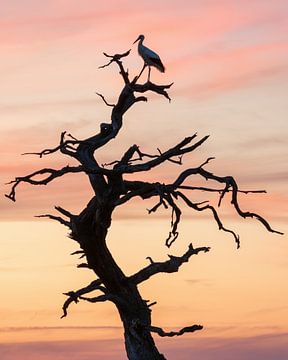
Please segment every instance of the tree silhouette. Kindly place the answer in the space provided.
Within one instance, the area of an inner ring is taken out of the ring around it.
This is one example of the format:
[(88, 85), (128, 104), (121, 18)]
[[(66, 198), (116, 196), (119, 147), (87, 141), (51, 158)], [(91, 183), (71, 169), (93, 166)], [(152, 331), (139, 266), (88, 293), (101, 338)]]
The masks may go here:
[[(171, 209), (171, 228), (165, 244), (169, 249), (178, 236), (178, 227), (181, 217), (183, 205), (197, 212), (207, 211), (211, 213), (220, 230), (231, 233), (238, 247), (240, 246), (239, 236), (232, 230), (225, 227), (220, 218), (216, 207), (207, 202), (198, 203), (191, 198), (196, 191), (219, 194), (218, 207), (225, 196), (230, 196), (232, 205), (241, 218), (254, 218), (261, 222), (268, 231), (277, 233), (264, 218), (255, 213), (243, 211), (240, 207), (238, 200), (238, 192), (261, 192), (259, 191), (240, 191), (233, 176), (218, 176), (206, 170), (206, 166), (212, 158), (208, 158), (205, 162), (196, 167), (183, 170), (176, 176), (174, 181), (168, 184), (141, 180), (128, 180), (126, 175), (146, 172), (166, 162), (171, 162), (182, 166), (182, 156), (191, 153), (205, 142), (208, 136), (197, 140), (197, 134), (187, 137), (171, 148), (155, 155), (142, 152), (138, 145), (133, 145), (118, 159), (109, 164), (100, 165), (97, 156), (97, 151), (117, 136), (123, 124), (123, 116), (132, 106), (139, 102), (146, 102), (147, 98), (141, 94), (151, 91), (171, 100), (167, 92), (172, 84), (158, 85), (151, 82), (139, 83), (139, 75), (131, 81), (128, 73), (123, 66), (122, 59), (129, 55), (130, 50), (122, 54), (110, 55), (103, 53), (109, 60), (102, 68), (115, 64), (119, 68), (121, 77), (124, 83), (116, 104), (109, 104), (102, 94), (98, 94), (107, 106), (111, 107), (111, 121), (100, 125), (99, 132), (83, 140), (78, 140), (65, 132), (61, 134), (60, 142), (58, 146), (35, 153), (41, 157), (58, 152), (73, 158), (79, 162), (79, 166), (66, 166), (60, 169), (44, 168), (11, 181), (12, 187), (7, 197), (12, 200), (16, 201), (16, 189), (20, 183), (28, 183), (34, 185), (45, 185), (66, 174), (83, 173), (88, 176), (94, 195), (84, 209), (77, 216), (59, 206), (55, 208), (60, 215), (45, 214), (40, 216), (56, 220), (70, 229), (70, 237), (79, 244), (80, 249), (73, 253), (87, 260), (78, 266), (91, 269), (95, 274), (95, 280), (79, 290), (66, 292), (67, 298), (63, 306), (63, 317), (67, 316), (68, 308), (72, 302), (87, 301), (94, 303), (109, 301), (116, 306), (123, 324), (127, 356), (131, 360), (166, 359), (156, 348), (151, 333), (156, 333), (160, 336), (176, 336), (201, 330), (201, 325), (188, 326), (176, 331), (167, 332), (151, 324), (151, 307), (154, 303), (143, 300), (137, 286), (157, 274), (177, 272), (184, 262), (188, 262), (192, 256), (209, 251), (209, 247), (194, 248), (191, 243), (186, 252), (181, 256), (168, 255), (168, 259), (163, 262), (154, 261), (148, 256), (149, 264), (132, 275), (127, 276), (116, 263), (107, 246), (106, 238), (111, 222), (112, 214), (115, 209), (138, 197), (144, 200), (155, 198), (155, 204), (148, 213), (156, 212), (160, 207)], [(218, 187), (199, 187), (189, 185), (189, 180), (196, 176), (214, 182)], [(99, 296), (87, 297), (86, 295), (95, 291), (99, 292)]]

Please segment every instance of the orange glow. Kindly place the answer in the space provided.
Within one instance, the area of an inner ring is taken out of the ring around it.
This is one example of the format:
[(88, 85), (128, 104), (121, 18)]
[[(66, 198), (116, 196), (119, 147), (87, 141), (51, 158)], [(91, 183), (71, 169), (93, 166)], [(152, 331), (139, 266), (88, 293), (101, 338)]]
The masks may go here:
[[(257, 0), (250, 2), (180, 0), (176, 2), (160, 0), (136, 2), (125, 0), (107, 2), (55, 0), (43, 2), (19, 0), (1, 4), (0, 24), (1, 68), (0, 106), (1, 114), (1, 194), (8, 193), (11, 185), (3, 184), (43, 167), (60, 168), (67, 165), (77, 165), (74, 160), (57, 154), (41, 158), (22, 154), (57, 146), (62, 130), (80, 139), (97, 133), (100, 123), (109, 121), (110, 110), (94, 92), (101, 92), (113, 104), (123, 84), (116, 67), (97, 69), (107, 61), (101, 52), (118, 53), (133, 49), (124, 64), (131, 78), (140, 72), (142, 61), (133, 42), (140, 33), (145, 34), (145, 44), (159, 53), (167, 70), (164, 75), (152, 68), (151, 79), (157, 83), (174, 83), (170, 90), (171, 103), (153, 94), (148, 94), (148, 103), (138, 103), (126, 114), (120, 135), (97, 154), (100, 164), (119, 159), (129, 146), (135, 143), (145, 152), (155, 154), (158, 147), (163, 151), (198, 131), (198, 136), (211, 135), (207, 142), (190, 156), (184, 157), (182, 168), (170, 163), (148, 173), (132, 175), (134, 179), (171, 183), (184, 168), (198, 166), (211, 156), (217, 158), (206, 167), (215, 174), (234, 176), (242, 190), (266, 189), (268, 194), (239, 194), (241, 208), (260, 213), (278, 230), (287, 233), (287, 135), (287, 77), (288, 73), (287, 18), (287, 0), (268, 2)], [(170, 213), (164, 210), (148, 216), (147, 209), (154, 204), (136, 199), (130, 204), (116, 210), (108, 240), (112, 253), (128, 275), (147, 265), (147, 255), (158, 261), (166, 260), (168, 254), (182, 254), (189, 244), (212, 247), (211, 253), (196, 256), (176, 274), (157, 276), (140, 287), (143, 297), (158, 302), (153, 308), (153, 324), (173, 329), (199, 322), (206, 328), (199, 334), (181, 339), (156, 340), (159, 346), (168, 357), (187, 360), (193, 356), (209, 360), (239, 359), (283, 360), (288, 358), (287, 345), (288, 322), (287, 291), (287, 235), (279, 236), (267, 233), (256, 219), (238, 219), (230, 207), (230, 198), (228, 193), (220, 211), (224, 224), (241, 235), (241, 247), (238, 251), (231, 235), (219, 231), (209, 214), (196, 214), (185, 208), (178, 241), (169, 251), (163, 244), (169, 231)], [(69, 256), (78, 246), (66, 236), (67, 231), (58, 224), (33, 219), (34, 215), (52, 213), (56, 204), (76, 213), (80, 212), (93, 194), (84, 175), (73, 174), (42, 187), (19, 186), (16, 204), (1, 196), (0, 202), (1, 215), (0, 276), (1, 285), (0, 328), (0, 360), (35, 360), (41, 350), (43, 360), (86, 359), (125, 359), (121, 324), (116, 310), (109, 304), (72, 304), (68, 318), (60, 320), (64, 292), (85, 286), (94, 277), (85, 269), (75, 269), (79, 259)], [(195, 185), (207, 182), (190, 178), (187, 183)], [(206, 200), (206, 194), (192, 194), (192, 198)]]

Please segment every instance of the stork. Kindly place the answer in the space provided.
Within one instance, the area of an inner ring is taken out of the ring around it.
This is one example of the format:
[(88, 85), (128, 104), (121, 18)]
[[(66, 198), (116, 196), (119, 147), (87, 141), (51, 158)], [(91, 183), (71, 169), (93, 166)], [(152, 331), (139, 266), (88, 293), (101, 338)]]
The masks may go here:
[(150, 81), (150, 78), (151, 66), (153, 66), (158, 69), (161, 73), (165, 72), (165, 68), (160, 59), (159, 55), (154, 52), (150, 49), (146, 47), (143, 45), (144, 35), (139, 35), (139, 37), (135, 40), (133, 44), (139, 41), (138, 46), (138, 52), (144, 61), (144, 65), (138, 77), (139, 78), (147, 65), (148, 67), (148, 81)]

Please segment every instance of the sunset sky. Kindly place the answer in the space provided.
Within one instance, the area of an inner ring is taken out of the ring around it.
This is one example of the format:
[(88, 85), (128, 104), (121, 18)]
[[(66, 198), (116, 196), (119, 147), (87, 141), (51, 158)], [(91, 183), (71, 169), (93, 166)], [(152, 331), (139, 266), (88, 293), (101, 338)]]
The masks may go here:
[(0, 44), (1, 50), (0, 83), (1, 209), (0, 276), (1, 291), (0, 316), (0, 360), (63, 360), (126, 359), (123, 344), (121, 322), (113, 306), (108, 304), (72, 304), (67, 318), (60, 320), (64, 292), (86, 286), (94, 277), (87, 269), (77, 269), (78, 259), (68, 255), (79, 248), (67, 236), (67, 230), (56, 223), (35, 219), (34, 215), (51, 213), (57, 204), (77, 214), (93, 195), (84, 175), (67, 176), (45, 187), (19, 186), (15, 204), (3, 196), (11, 189), (7, 183), (14, 178), (47, 166), (57, 168), (74, 163), (72, 159), (58, 155), (42, 158), (20, 155), (25, 152), (34, 152), (57, 145), (61, 132), (65, 130), (81, 139), (97, 133), (101, 122), (108, 122), (110, 110), (94, 92), (101, 92), (109, 102), (115, 102), (123, 84), (116, 66), (97, 69), (107, 61), (102, 52), (110, 54), (133, 50), (124, 65), (132, 76), (138, 74), (143, 63), (133, 42), (141, 34), (145, 34), (145, 44), (159, 53), (166, 68), (165, 75), (152, 68), (151, 80), (160, 84), (174, 83), (170, 90), (171, 102), (154, 94), (148, 94), (149, 102), (136, 104), (126, 115), (119, 136), (98, 153), (99, 164), (118, 159), (129, 146), (135, 143), (145, 152), (155, 153), (158, 146), (163, 151), (196, 132), (201, 136), (209, 134), (210, 138), (195, 153), (185, 157), (182, 168), (171, 164), (134, 178), (166, 182), (172, 181), (183, 168), (202, 164), (210, 155), (216, 158), (206, 169), (222, 176), (233, 175), (242, 190), (267, 190), (267, 194), (241, 195), (242, 210), (256, 211), (265, 217), (275, 229), (285, 232), (284, 236), (268, 233), (257, 220), (237, 218), (226, 200), (221, 211), (223, 222), (241, 235), (241, 247), (238, 251), (231, 235), (219, 232), (209, 215), (197, 214), (185, 210), (177, 243), (168, 251), (164, 244), (169, 229), (170, 213), (163, 210), (157, 215), (147, 215), (147, 209), (151, 204), (137, 201), (117, 210), (109, 234), (108, 243), (114, 256), (126, 273), (130, 274), (147, 265), (146, 256), (165, 261), (168, 254), (183, 254), (191, 240), (195, 246), (211, 246), (211, 253), (196, 256), (176, 274), (157, 275), (140, 287), (143, 297), (157, 302), (152, 313), (154, 325), (174, 329), (201, 323), (205, 328), (200, 332), (175, 339), (156, 339), (159, 348), (169, 359), (236, 360), (288, 360), (288, 236), (288, 197), (287, 193), (288, 167), (288, 100), (288, 0), (282, 0), (165, 0), (126, 1), (58, 0), (0, 0)]

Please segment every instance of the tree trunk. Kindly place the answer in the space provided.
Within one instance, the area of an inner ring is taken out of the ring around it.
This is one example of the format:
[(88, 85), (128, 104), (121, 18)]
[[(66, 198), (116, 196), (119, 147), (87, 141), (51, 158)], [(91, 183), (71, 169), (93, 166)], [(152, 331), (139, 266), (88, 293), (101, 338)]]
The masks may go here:
[(90, 202), (86, 208), (81, 214), (74, 219), (74, 225), (71, 237), (78, 241), (85, 253), (88, 267), (92, 269), (102, 282), (111, 297), (111, 299), (117, 308), (124, 327), (125, 346), (127, 354), (129, 360), (164, 360), (165, 358), (158, 350), (151, 335), (149, 328), (151, 325), (151, 311), (141, 296), (136, 285), (133, 281), (128, 279), (116, 263), (106, 245), (106, 238), (111, 222), (111, 217), (113, 210), (107, 202), (100, 207), (95, 197)]
[(161, 354), (160, 354), (154, 342), (149, 329), (151, 325), (151, 311), (144, 300), (142, 299), (136, 286), (136, 285), (129, 284), (126, 290), (127, 298), (121, 297), (117, 305), (118, 310), (124, 327), (125, 346), (127, 354), (129, 360), (163, 360), (166, 358)]

